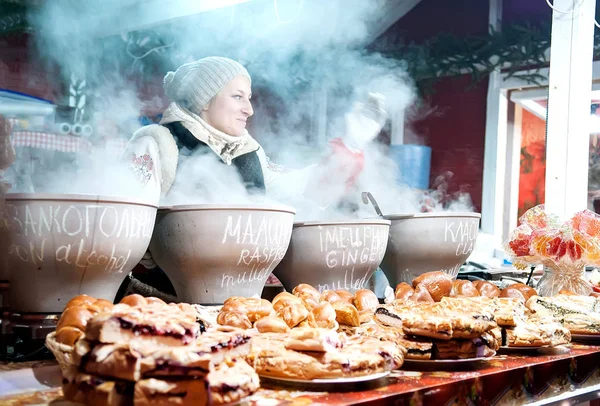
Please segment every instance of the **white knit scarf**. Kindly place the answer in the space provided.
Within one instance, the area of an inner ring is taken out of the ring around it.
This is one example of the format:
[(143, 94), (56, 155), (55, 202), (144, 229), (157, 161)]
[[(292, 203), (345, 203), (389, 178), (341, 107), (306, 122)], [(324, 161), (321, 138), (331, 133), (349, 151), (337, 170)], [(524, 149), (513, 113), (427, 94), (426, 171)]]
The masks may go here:
[(218, 130), (211, 126), (199, 116), (186, 109), (173, 101), (164, 112), (160, 124), (168, 124), (174, 122), (180, 122), (184, 127), (190, 131), (193, 136), (210, 147), (227, 165), (231, 165), (232, 159), (237, 157), (259, 149), (259, 144), (250, 135), (247, 131), (241, 136), (232, 136)]

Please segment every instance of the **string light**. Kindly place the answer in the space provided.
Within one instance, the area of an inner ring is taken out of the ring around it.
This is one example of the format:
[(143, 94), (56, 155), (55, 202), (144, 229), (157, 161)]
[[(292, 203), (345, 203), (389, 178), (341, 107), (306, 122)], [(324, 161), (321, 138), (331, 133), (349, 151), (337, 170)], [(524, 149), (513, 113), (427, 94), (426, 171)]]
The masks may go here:
[[(582, 0), (575, 5), (574, 6), (572, 10), (566, 11), (557, 9), (551, 2), (550, 0), (546, 0), (547, 5), (554, 11), (561, 14), (574, 14), (582, 5), (584, 0)], [(600, 28), (600, 25), (594, 17), (594, 25), (598, 28)]]
[(276, 17), (279, 22), (284, 24), (289, 23), (295, 20), (299, 17), (303, 7), (303, 0), (299, 0), (299, 4), (298, 9), (296, 15), (292, 18), (287, 20), (283, 20), (280, 15), (279, 13), (278, 0), (274, 0), (274, 9)]

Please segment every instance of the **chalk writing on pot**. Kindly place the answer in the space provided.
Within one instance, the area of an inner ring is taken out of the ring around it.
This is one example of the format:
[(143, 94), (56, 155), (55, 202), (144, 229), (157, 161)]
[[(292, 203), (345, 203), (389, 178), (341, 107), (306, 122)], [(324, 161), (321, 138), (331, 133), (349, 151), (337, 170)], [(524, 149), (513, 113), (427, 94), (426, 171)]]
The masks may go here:
[(473, 251), (475, 244), (478, 231), (478, 221), (468, 220), (446, 220), (445, 224), (444, 239), (445, 242), (451, 242), (456, 244), (455, 256), (469, 255)]
[(369, 268), (363, 273), (357, 275), (358, 272), (356, 272), (354, 267), (349, 270), (345, 270), (343, 279), (333, 281), (329, 284), (317, 284), (317, 288), (321, 293), (326, 290), (346, 290), (353, 291), (366, 288), (367, 287), (368, 277), (374, 270), (374, 268)]
[(221, 287), (226, 288), (249, 283), (265, 283), (267, 278), (272, 271), (283, 258), (287, 250), (292, 230), (292, 222), (286, 220), (279, 216), (256, 214), (247, 214), (227, 215), (221, 244), (240, 248), (236, 263), (231, 267), (231, 271), (221, 275)]
[(11, 234), (11, 243), (7, 252), (12, 258), (39, 266), (48, 261), (63, 263), (83, 269), (90, 267), (103, 269), (110, 272), (122, 272), (132, 253), (127, 243), (142, 239), (149, 239), (153, 229), (155, 217), (155, 210), (136, 207), (121, 207), (108, 204), (73, 204), (57, 202), (42, 205), (36, 204), (8, 205), (0, 226), (8, 228)]
[(329, 226), (320, 228), (319, 237), (320, 251), (324, 254), (323, 258), (328, 268), (347, 267), (351, 267), (354, 265), (361, 265), (377, 263), (377, 266), (382, 260), (387, 246), (388, 232), (388, 227), (374, 227), (368, 225), (351, 227), (345, 226)]

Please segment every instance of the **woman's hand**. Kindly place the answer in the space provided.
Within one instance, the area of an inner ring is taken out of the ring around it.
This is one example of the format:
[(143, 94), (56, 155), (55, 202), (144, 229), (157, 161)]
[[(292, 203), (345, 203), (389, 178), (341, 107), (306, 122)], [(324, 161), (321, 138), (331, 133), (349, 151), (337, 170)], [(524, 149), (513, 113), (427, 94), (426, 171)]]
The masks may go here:
[(346, 131), (343, 141), (348, 148), (354, 151), (362, 151), (366, 145), (375, 139), (381, 131), (387, 119), (387, 113), (385, 107), (385, 98), (382, 94), (376, 93), (369, 93), (368, 101), (366, 103), (356, 102), (351, 112), (347, 113), (345, 117)]

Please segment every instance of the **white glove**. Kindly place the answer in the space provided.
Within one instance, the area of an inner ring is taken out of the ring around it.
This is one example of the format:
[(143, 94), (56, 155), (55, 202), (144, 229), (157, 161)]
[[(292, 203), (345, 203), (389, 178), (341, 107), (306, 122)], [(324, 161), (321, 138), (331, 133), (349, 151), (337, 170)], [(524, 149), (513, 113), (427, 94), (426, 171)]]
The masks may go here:
[(387, 119), (387, 113), (385, 109), (385, 98), (382, 94), (376, 93), (369, 93), (369, 95), (367, 103), (358, 102), (354, 104), (352, 111), (345, 115), (346, 134), (343, 140), (345, 145), (352, 150), (357, 151), (363, 150), (365, 146), (377, 137), (384, 125)]

